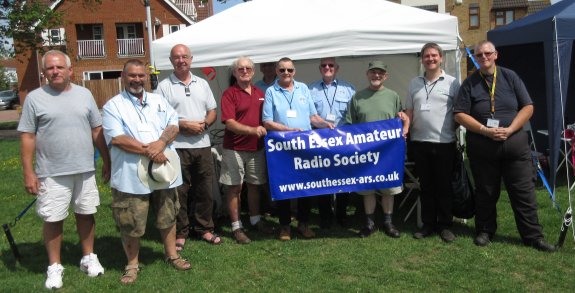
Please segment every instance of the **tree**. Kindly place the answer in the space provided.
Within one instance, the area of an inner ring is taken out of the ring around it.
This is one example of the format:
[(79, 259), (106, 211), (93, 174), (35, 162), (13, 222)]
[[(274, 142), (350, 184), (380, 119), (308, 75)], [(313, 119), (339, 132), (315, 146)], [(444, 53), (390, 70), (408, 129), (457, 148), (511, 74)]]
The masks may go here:
[[(51, 9), (47, 6), (46, 1), (30, 0), (0, 0), (2, 5), (0, 7), (0, 19), (2, 19), (0, 26), (0, 40), (4, 46), (0, 46), (0, 53), (4, 56), (12, 56), (29, 50), (42, 49), (43, 45), (42, 32), (47, 29), (59, 27), (63, 24), (62, 19), (63, 13)], [(67, 0), (73, 2), (81, 2), (86, 7), (94, 7), (101, 4), (102, 0)], [(12, 49), (5, 46), (11, 43), (10, 39), (16, 40)]]
[(12, 78), (9, 73), (8, 73), (4, 67), (5, 66), (0, 65), (0, 90), (4, 90), (11, 89), (12, 85), (13, 85)]

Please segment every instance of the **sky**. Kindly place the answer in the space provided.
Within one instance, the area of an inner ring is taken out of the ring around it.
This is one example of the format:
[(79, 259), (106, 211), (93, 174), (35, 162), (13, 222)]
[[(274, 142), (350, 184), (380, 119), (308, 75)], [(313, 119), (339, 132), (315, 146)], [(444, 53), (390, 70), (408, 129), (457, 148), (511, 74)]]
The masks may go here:
[(238, 4), (243, 3), (243, 0), (228, 0), (225, 5), (216, 0), (213, 0), (214, 12), (216, 14), (226, 9)]

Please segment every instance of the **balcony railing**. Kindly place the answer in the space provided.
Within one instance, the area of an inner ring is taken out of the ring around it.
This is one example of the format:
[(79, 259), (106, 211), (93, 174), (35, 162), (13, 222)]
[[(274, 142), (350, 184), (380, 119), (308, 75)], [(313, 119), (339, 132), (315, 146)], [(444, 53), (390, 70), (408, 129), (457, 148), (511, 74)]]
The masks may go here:
[(193, 18), (195, 18), (197, 14), (196, 15), (196, 11), (193, 0), (170, 0), (187, 15)]
[(118, 53), (118, 57), (144, 56), (144, 38), (135, 38), (133, 39), (117, 39)]
[(106, 57), (105, 47), (104, 44), (104, 40), (78, 40), (78, 56), (81, 58), (102, 58)]

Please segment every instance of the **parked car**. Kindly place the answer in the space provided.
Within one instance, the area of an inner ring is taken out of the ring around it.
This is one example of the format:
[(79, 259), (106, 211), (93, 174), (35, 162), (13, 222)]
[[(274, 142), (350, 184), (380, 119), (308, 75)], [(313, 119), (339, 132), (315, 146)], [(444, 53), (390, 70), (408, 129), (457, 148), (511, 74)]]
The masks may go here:
[(9, 109), (15, 109), (15, 105), (19, 104), (19, 98), (16, 92), (11, 90), (3, 90), (5, 91), (0, 91), (0, 110)]

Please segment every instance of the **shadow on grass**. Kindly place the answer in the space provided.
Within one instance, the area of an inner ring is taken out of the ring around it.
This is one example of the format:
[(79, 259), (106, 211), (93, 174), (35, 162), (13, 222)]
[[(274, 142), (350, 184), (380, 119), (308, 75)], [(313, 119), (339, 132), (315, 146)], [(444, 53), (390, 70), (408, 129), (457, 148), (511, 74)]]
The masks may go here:
[[(18, 243), (15, 238), (21, 257), (21, 261), (17, 263), (15, 258), (12, 252), (9, 248), (2, 251), (0, 259), (7, 269), (11, 271), (16, 271), (18, 266), (35, 273), (44, 273), (48, 264), (48, 260), (45, 248), (42, 242), (30, 243)], [(121, 243), (120, 237), (115, 237), (105, 236), (103, 237), (96, 237), (94, 245), (98, 258), (105, 268), (116, 269), (122, 271), (127, 261)], [(78, 266), (82, 255), (80, 243), (73, 243), (69, 241), (62, 241), (61, 256), (62, 264), (66, 267)], [(141, 264), (148, 264), (164, 258), (164, 254), (153, 250), (153, 248), (142, 245), (140, 248), (139, 258)]]

